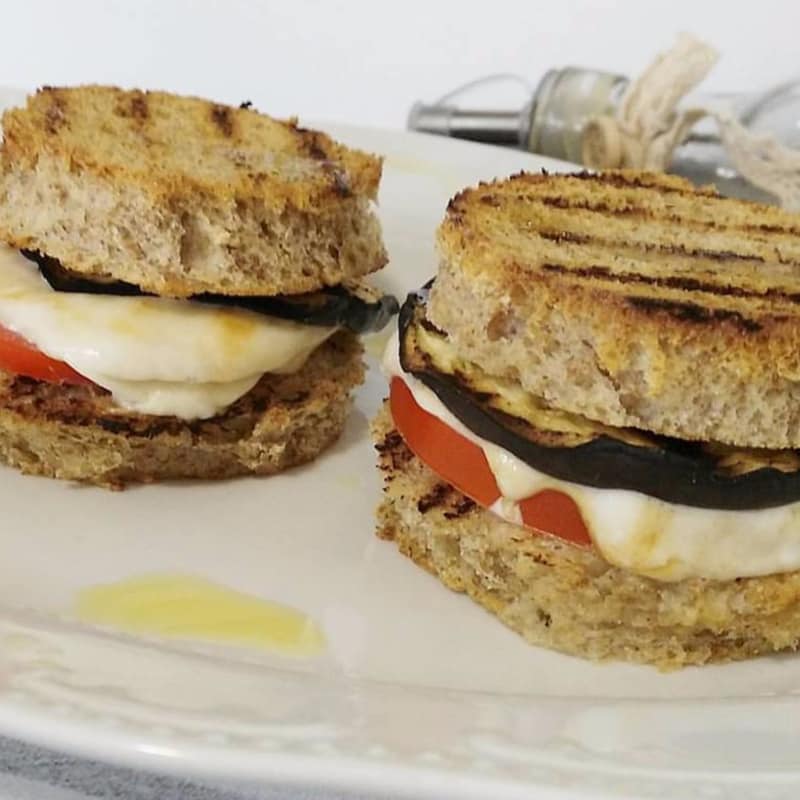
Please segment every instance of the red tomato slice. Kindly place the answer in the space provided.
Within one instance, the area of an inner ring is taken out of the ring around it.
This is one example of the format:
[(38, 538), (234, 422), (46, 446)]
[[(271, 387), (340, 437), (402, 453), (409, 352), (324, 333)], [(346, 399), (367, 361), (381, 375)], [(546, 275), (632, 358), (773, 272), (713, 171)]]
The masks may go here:
[(591, 545), (592, 541), (578, 505), (569, 495), (554, 489), (545, 489), (530, 497), (523, 500), (519, 504), (523, 522), (526, 526), (542, 532), (551, 534), (577, 545)]
[[(403, 379), (393, 377), (390, 388), (390, 406), (395, 425), (410, 449), (439, 476), (484, 507), (490, 507), (501, 495), (495, 479), (481, 448), (420, 407)], [(592, 541), (577, 504), (565, 493), (552, 489), (545, 489), (519, 503), (524, 526), (541, 533), (553, 535), (579, 545), (591, 545)]]
[(39, 380), (56, 383), (83, 384), (91, 384), (90, 380), (79, 373), (64, 362), (50, 358), (25, 339), (4, 327), (0, 326), (0, 369)]
[(438, 475), (483, 506), (491, 506), (501, 495), (482, 449), (422, 409), (416, 402), (406, 383), (398, 378), (393, 378), (390, 389), (390, 402), (392, 415), (398, 430), (412, 451)]

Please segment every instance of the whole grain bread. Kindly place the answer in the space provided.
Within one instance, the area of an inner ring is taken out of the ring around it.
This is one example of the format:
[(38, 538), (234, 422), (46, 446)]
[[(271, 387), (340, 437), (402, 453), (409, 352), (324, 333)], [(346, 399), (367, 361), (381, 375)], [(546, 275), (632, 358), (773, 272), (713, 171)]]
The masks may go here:
[(38, 250), (87, 275), (126, 281), (158, 294), (181, 297), (204, 292), (250, 295), (301, 293), (361, 276), (381, 268), (387, 262), (379, 224), (371, 205), (377, 194), (382, 166), (381, 159), (336, 143), (323, 132), (303, 129), (294, 121), (278, 121), (249, 108), (238, 108), (161, 92), (87, 86), (72, 88), (43, 87), (22, 107), (3, 114), (4, 141), (0, 153), (0, 238), (16, 247)]
[(607, 564), (593, 549), (577, 547), (554, 537), (536, 535), (485, 510), (441, 480), (410, 452), (393, 426), (388, 410), (384, 408), (372, 425), (385, 482), (384, 498), (378, 512), (378, 536), (395, 542), (401, 552), (438, 577), (448, 588), (468, 595), (533, 644), (596, 660), (621, 660), (646, 663), (665, 669), (740, 659), (797, 648), (800, 641), (800, 572), (724, 581), (689, 579), (665, 584)]
[(800, 216), (780, 209), (719, 197), (710, 189), (696, 189), (683, 179), (665, 175), (623, 171), (592, 175), (523, 175), (465, 190), (451, 200), (438, 234), (440, 267), (430, 298), (429, 319), (447, 332), (464, 356), (494, 375), (510, 378), (552, 405), (614, 426), (640, 428), (676, 437), (774, 449), (800, 447)]
[(186, 478), (219, 479), (248, 474), (271, 474), (311, 460), (340, 436), (351, 405), (350, 391), (363, 380), (362, 347), (356, 335), (342, 331), (320, 346), (297, 373), (282, 375), (265, 375), (250, 392), (213, 419), (192, 421), (124, 412), (115, 406), (109, 393), (93, 385), (58, 385), (0, 372), (0, 461), (28, 473), (118, 488), (127, 484)]

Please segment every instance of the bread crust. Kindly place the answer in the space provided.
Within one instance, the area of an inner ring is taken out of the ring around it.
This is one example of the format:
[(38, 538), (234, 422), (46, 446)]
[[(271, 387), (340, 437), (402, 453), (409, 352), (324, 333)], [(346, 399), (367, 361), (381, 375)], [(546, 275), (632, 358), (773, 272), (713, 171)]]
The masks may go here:
[(126, 412), (115, 406), (110, 395), (99, 387), (51, 384), (0, 372), (0, 461), (27, 473), (117, 488), (130, 484), (187, 478), (219, 479), (248, 474), (271, 474), (311, 460), (339, 437), (350, 409), (352, 389), (363, 380), (362, 346), (354, 333), (340, 332), (319, 347), (298, 372), (287, 375), (267, 375), (247, 394), (213, 419), (192, 421)]
[(673, 176), (623, 171), (596, 175), (556, 176), (524, 174), (464, 191), (452, 200), (438, 232), (440, 266), (429, 304), (429, 319), (447, 332), (462, 354), (491, 374), (511, 378), (555, 406), (614, 426), (640, 428), (675, 437), (775, 449), (800, 447), (800, 217), (780, 209), (722, 198)]
[(386, 405), (371, 426), (385, 480), (384, 497), (378, 511), (378, 536), (395, 542), (401, 552), (438, 577), (449, 589), (466, 593), (531, 643), (593, 660), (621, 660), (645, 663), (664, 669), (735, 660), (797, 648), (800, 641), (800, 572), (724, 581), (691, 579), (665, 584), (607, 564), (593, 549), (577, 547), (554, 537), (537, 535), (492, 515), (439, 478), (411, 453), (394, 427)]
[(0, 237), (14, 247), (35, 249), (57, 258), (74, 271), (128, 281), (158, 294), (182, 297), (207, 291), (243, 295), (305, 292), (365, 275), (387, 263), (378, 221), (370, 206), (376, 197), (382, 169), (382, 159), (336, 143), (324, 133), (300, 127), (295, 120), (280, 121), (254, 111), (161, 92), (125, 91), (114, 87), (86, 86), (73, 88), (45, 87), (29, 98), (26, 107), (6, 111), (3, 117), (4, 140), (0, 152)]

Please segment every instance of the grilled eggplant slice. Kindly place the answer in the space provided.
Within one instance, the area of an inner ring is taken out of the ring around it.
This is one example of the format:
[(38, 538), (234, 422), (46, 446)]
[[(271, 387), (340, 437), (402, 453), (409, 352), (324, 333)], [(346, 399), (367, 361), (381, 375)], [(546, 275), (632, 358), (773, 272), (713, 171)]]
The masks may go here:
[[(211, 294), (196, 295), (191, 299), (210, 304), (241, 308), (258, 313), (311, 325), (344, 327), (355, 333), (367, 333), (381, 330), (398, 311), (400, 305), (392, 295), (385, 295), (363, 283), (352, 283), (323, 289), (312, 293), (266, 297), (241, 297)], [(45, 280), (57, 291), (128, 296), (147, 295), (134, 284), (100, 277), (90, 279), (66, 269), (58, 260), (34, 251), (23, 250), (23, 255), (37, 263)]]
[(399, 302), (391, 295), (385, 295), (364, 284), (343, 284), (303, 295), (284, 295), (272, 297), (236, 297), (206, 294), (192, 298), (202, 302), (238, 307), (263, 314), (291, 320), (305, 324), (323, 326), (341, 326), (359, 334), (381, 331), (399, 310)]
[(542, 400), (524, 391), (518, 384), (490, 376), (459, 356), (443, 331), (436, 329), (425, 317), (427, 290), (409, 295), (399, 314), (401, 367), (431, 389), (454, 416), (477, 435), (506, 449), (535, 469), (556, 478), (592, 487), (632, 490), (676, 504), (726, 510), (764, 509), (800, 500), (800, 453), (796, 451), (752, 450), (680, 440), (631, 429), (615, 428), (547, 406)]

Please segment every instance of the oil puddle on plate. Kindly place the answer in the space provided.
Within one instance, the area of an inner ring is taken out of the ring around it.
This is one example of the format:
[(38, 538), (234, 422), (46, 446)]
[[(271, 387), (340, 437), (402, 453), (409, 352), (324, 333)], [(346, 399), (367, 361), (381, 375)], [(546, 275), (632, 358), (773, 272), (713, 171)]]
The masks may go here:
[(80, 591), (76, 597), (74, 613), (81, 622), (108, 627), (125, 633), (257, 648), (292, 656), (316, 656), (325, 649), (326, 642), (322, 630), (314, 620), (298, 610), (216, 584), (203, 578), (189, 575), (156, 574), (133, 577), (114, 583), (91, 586)]

